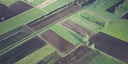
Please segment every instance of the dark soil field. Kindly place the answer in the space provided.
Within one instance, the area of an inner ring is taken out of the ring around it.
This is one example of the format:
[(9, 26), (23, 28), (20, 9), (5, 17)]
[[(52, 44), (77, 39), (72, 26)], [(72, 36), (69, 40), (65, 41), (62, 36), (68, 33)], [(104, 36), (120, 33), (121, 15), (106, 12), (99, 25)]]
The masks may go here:
[(31, 34), (32, 34), (32, 31), (30, 30), (25, 26), (22, 26), (17, 28), (13, 30), (11, 30), (11, 31), (6, 33), (2, 35), (0, 35), (0, 50), (1, 50), (13, 44), (26, 37)]
[(88, 0), (88, 1), (82, 4), (81, 6), (83, 7), (92, 3), (97, 0)]
[(65, 21), (60, 23), (61, 25), (73, 31), (82, 36), (86, 35), (86, 34), (90, 36), (88, 37), (92, 37), (94, 34), (94, 33), (87, 29), (86, 29), (83, 27), (69, 20), (67, 20)]
[[(0, 22), (4, 21), (16, 15), (17, 14), (6, 6), (0, 3)], [(4, 17), (4, 19), (1, 19), (1, 17)]]
[(32, 53), (42, 47), (46, 44), (42, 39), (36, 36), (36, 37), (33, 38), (29, 40), (15, 48), (9, 51), (1, 56), (0, 57), (0, 64), (12, 64), (21, 59)]
[(121, 0), (121, 1), (111, 7), (106, 10), (107, 11), (113, 13), (115, 12), (115, 8), (124, 2), (126, 0)]
[(77, 5), (71, 4), (73, 5), (71, 5), (64, 9), (46, 18), (38, 22), (33, 21), (33, 22), (28, 23), (27, 25), (35, 31), (37, 31), (55, 22), (73, 13), (81, 9), (82, 8)]
[(92, 63), (96, 61), (102, 56), (99, 52), (92, 50), (90, 51), (88, 52), (90, 53), (83, 55), (85, 56), (81, 56), (83, 57), (79, 59), (75, 64), (94, 64)]
[(127, 13), (121, 17), (123, 17), (123, 18), (128, 20), (128, 13)]
[(30, 5), (21, 1), (18, 1), (13, 4), (9, 6), (9, 8), (16, 12), (18, 14), (19, 14), (32, 8), (34, 7)]
[(53, 52), (53, 53), (46, 57), (44, 59), (37, 63), (38, 64), (53, 64), (58, 61), (58, 60), (62, 58), (62, 57), (57, 54), (57, 52)]
[(89, 52), (90, 49), (83, 45), (80, 46), (72, 52), (65, 57), (61, 59), (56, 63), (54, 64), (73, 64), (85, 54), (88, 52)]
[(89, 43), (93, 44), (94, 43), (95, 44), (95, 48), (96, 48), (108, 54), (109, 55), (110, 55), (126, 63), (128, 63), (128, 43), (120, 40), (116, 38), (110, 36), (101, 32), (100, 32), (94, 36), (88, 40), (91, 42)]
[(55, 33), (51, 30), (48, 30), (43, 33), (39, 35), (41, 36), (41, 37), (53, 46), (62, 53), (65, 54), (69, 52), (75, 48), (75, 46), (61, 37)]

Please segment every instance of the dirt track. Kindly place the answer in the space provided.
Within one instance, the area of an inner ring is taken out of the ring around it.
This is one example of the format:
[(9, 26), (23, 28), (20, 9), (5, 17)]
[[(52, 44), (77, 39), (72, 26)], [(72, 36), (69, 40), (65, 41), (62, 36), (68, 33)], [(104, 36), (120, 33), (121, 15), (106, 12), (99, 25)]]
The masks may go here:
[(88, 40), (91, 42), (89, 43), (93, 44), (94, 43), (95, 44), (95, 48), (96, 48), (108, 54), (109, 55), (110, 55), (124, 62), (128, 63), (128, 43), (123, 41), (110, 36), (105, 34), (101, 32), (100, 32)]
[(41, 37), (53, 46), (62, 53), (65, 54), (69, 52), (75, 48), (75, 46), (69, 42), (58, 35), (51, 30), (48, 30), (46, 31), (40, 35)]

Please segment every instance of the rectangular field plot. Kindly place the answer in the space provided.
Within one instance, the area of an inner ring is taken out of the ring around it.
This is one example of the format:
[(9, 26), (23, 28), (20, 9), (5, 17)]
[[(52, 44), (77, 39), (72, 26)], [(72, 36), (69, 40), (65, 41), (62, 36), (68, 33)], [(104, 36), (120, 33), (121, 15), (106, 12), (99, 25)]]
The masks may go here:
[(22, 27), (19, 27), (8, 32), (2, 35), (0, 35), (0, 50), (1, 50), (13, 44), (26, 37), (27, 37), (27, 36), (32, 34), (32, 31), (30, 30), (25, 26), (20, 26)]
[(34, 21), (27, 24), (27, 25), (35, 31), (37, 31), (55, 22), (73, 13), (81, 9), (82, 8), (76, 5), (72, 5), (68, 7), (50, 16), (38, 22)]
[(0, 35), (14, 29), (25, 24), (34, 20), (40, 17), (46, 13), (42, 11), (41, 10), (36, 8), (33, 8), (25, 12), (10, 19), (5, 21), (5, 22), (0, 23)]
[(18, 1), (13, 4), (9, 6), (9, 8), (16, 12), (18, 14), (19, 14), (32, 8), (34, 7), (21, 1)]
[(37, 63), (38, 64), (53, 64), (58, 61), (58, 60), (62, 58), (62, 57), (57, 54), (57, 52), (54, 52), (52, 53), (48, 56), (44, 58), (44, 59)]
[(0, 64), (12, 64), (21, 59), (32, 53), (37, 50), (44, 46), (46, 43), (40, 38), (36, 36), (36, 37), (33, 38), (29, 40), (15, 48), (6, 53), (1, 56), (0, 57)]
[(89, 52), (90, 49), (83, 45), (80, 46), (72, 52), (65, 57), (60, 60), (56, 63), (54, 64), (73, 64), (85, 54)]
[(69, 52), (75, 48), (75, 46), (61, 37), (55, 33), (51, 30), (48, 30), (46, 31), (40, 35), (41, 37), (53, 46), (62, 53), (65, 54)]
[(7, 7), (3, 4), (0, 3), (0, 22), (4, 21), (16, 15), (16, 13)]
[(91, 30), (86, 29), (83, 27), (69, 20), (67, 20), (65, 21), (60, 23), (61, 25), (67, 28), (68, 28), (73, 31), (82, 36), (86, 35), (86, 34), (90, 37), (91, 37), (95, 34), (90, 31)]
[(115, 38), (105, 34), (101, 32), (100, 32), (91, 38), (89, 40), (91, 44), (95, 44), (95, 48), (96, 48), (114, 57), (124, 62), (128, 63), (127, 59), (128, 61), (128, 49), (127, 51), (128, 47), (128, 43)]

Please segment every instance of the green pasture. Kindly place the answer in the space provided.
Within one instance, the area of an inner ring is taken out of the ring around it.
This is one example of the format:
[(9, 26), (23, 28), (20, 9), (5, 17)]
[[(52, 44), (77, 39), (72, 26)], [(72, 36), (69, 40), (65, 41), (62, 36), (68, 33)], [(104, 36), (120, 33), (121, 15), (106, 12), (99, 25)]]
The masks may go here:
[(62, 27), (64, 26), (57, 25), (55, 25), (49, 28), (52, 30), (60, 36), (65, 39), (71, 43), (76, 46), (82, 43), (80, 39), (83, 37), (81, 37), (75, 33), (71, 31), (66, 28)]
[(109, 8), (117, 3), (121, 1), (122, 0), (98, 0), (97, 4), (100, 4), (96, 6), (98, 7), (96, 8), (103, 10), (105, 10)]
[(16, 16), (1, 23), (0, 24), (0, 35), (7, 32), (20, 26), (30, 22), (33, 20), (34, 20), (44, 15), (46, 13), (36, 8), (32, 8), (34, 9), (31, 9), (23, 13)]
[(29, 3), (36, 6), (44, 2), (45, 1), (47, 0), (35, 0), (31, 2), (27, 2)]
[(116, 60), (104, 55), (101, 56), (103, 57), (101, 57), (95, 62), (93, 63), (96, 64), (124, 64), (118, 61), (116, 61)]
[(102, 27), (94, 22), (92, 22), (82, 17), (82, 15), (87, 16), (87, 14), (82, 12), (85, 10), (83, 10), (67, 18), (66, 19), (66, 20), (70, 20), (78, 24), (79, 25), (83, 26), (81, 27), (85, 27), (85, 28), (90, 30), (95, 33), (99, 32)]
[(53, 3), (43, 8), (43, 10), (48, 11), (46, 12), (51, 12), (60, 7), (69, 3), (73, 1), (74, 0), (58, 0)]
[(119, 10), (115, 11), (115, 15), (116, 14), (120, 16), (121, 16), (127, 12), (128, 12), (128, 7), (127, 3), (128, 5), (128, 0), (124, 0), (126, 1), (120, 6), (122, 7), (117, 9)]
[(17, 1), (20, 1), (18, 0), (0, 0), (4, 5), (9, 6)]
[(128, 21), (120, 19), (118, 22), (111, 23), (108, 27), (103, 29), (102, 32), (103, 32), (114, 37), (122, 40), (128, 42), (128, 25), (127, 27)]

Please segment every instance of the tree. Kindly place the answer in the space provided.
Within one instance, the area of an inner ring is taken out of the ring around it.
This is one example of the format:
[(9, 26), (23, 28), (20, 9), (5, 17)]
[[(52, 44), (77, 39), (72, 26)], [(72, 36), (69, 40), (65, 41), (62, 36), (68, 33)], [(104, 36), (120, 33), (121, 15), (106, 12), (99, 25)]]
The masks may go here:
[(105, 27), (107, 27), (109, 23), (108, 21), (107, 21), (104, 26)]
[(83, 37), (83, 42), (86, 42), (89, 38), (88, 34), (85, 34)]
[(4, 21), (6, 19), (3, 17), (0, 18)]
[(91, 46), (91, 48), (95, 48), (95, 44), (93, 43)]

